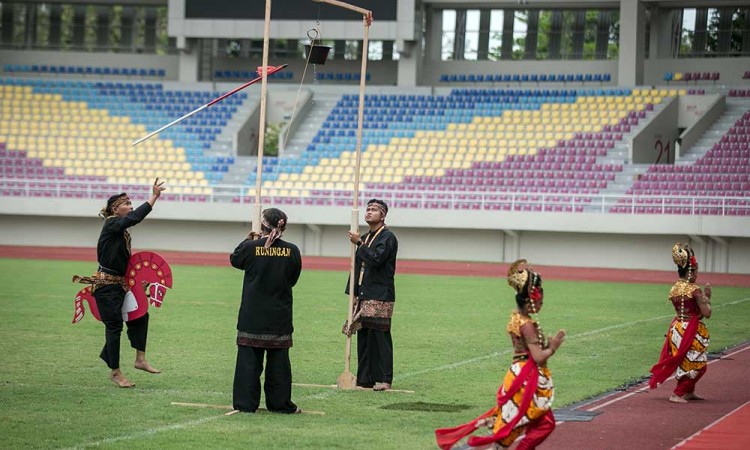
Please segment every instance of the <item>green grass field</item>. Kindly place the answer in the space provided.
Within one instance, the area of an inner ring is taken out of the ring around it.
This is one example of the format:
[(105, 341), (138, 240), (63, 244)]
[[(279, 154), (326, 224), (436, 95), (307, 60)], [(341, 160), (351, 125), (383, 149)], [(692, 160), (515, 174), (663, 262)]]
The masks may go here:
[[(305, 410), (325, 411), (325, 415), (288, 416), (269, 414), (224, 416), (221, 410), (171, 406), (171, 401), (230, 405), (235, 355), (235, 328), (243, 273), (231, 268), (173, 266), (175, 288), (168, 292), (162, 309), (152, 309), (148, 353), (150, 361), (165, 372), (154, 376), (132, 369), (133, 352), (123, 335), (123, 372), (138, 385), (135, 389), (118, 389), (107, 379), (108, 369), (97, 357), (103, 341), (103, 326), (88, 313), (80, 323), (72, 324), (74, 294), (83, 286), (70, 283), (72, 274), (89, 274), (94, 268), (91, 263), (0, 259), (0, 282), (3, 287), (0, 334), (0, 430), (3, 448), (67, 448), (97, 446), (112, 448), (198, 448), (351, 449), (435, 449), (433, 428), (461, 424), (490, 408), (510, 358), (510, 343), (504, 329), (514, 304), (512, 291), (502, 279), (407, 275), (397, 275), (397, 301), (393, 325), (395, 356), (394, 388), (412, 390), (416, 393), (341, 391), (326, 388), (294, 387), (293, 399)], [(669, 285), (566, 282), (545, 280), (545, 306), (539, 319), (548, 335), (562, 327), (568, 331), (566, 343), (550, 362), (556, 386), (556, 408), (585, 399), (645, 376), (658, 355), (673, 310), (666, 300)], [(295, 345), (291, 352), (295, 383), (334, 384), (343, 370), (345, 340), (340, 331), (346, 314), (345, 273), (304, 271), (295, 292)], [(714, 317), (708, 321), (714, 352), (750, 339), (750, 289), (714, 287)]]

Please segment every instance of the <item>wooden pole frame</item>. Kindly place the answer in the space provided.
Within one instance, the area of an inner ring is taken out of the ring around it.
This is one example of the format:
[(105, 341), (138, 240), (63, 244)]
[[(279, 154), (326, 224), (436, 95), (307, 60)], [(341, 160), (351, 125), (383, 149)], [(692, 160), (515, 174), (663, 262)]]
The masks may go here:
[(255, 201), (253, 209), (252, 222), (252, 232), (259, 236), (261, 231), (261, 212), (262, 208), (261, 201), (263, 158), (265, 140), (266, 120), (267, 98), (267, 78), (269, 74), (268, 63), (270, 24), (272, 0), (266, 0), (265, 5), (265, 15), (262, 64), (261, 71), (261, 97), (260, 101), (258, 141), (256, 184)]
[[(354, 182), (350, 228), (351, 232), (359, 233), (359, 201), (360, 171), (362, 155), (362, 136), (364, 115), (366, 75), (369, 47), (369, 29), (373, 18), (372, 11), (337, 0), (311, 0), (318, 3), (324, 3), (356, 12), (363, 15), (364, 33), (362, 48), (362, 59), (360, 79), (357, 135), (356, 146), (356, 156), (354, 172)], [(350, 366), (352, 339), (351, 334), (347, 334), (345, 350), (345, 359), (344, 370), (337, 380), (337, 388), (351, 390), (356, 389), (356, 377), (351, 373)], [(355, 299), (355, 277), (356, 245), (352, 244), (350, 254), (349, 300), (346, 326), (347, 330), (351, 329)]]

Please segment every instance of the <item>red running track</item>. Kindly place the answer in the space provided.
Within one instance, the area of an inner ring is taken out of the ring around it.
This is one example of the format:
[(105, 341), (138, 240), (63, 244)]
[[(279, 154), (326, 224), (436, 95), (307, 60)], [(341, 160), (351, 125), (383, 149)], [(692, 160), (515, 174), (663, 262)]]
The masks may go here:
[(712, 449), (733, 450), (745, 450), (750, 448), (750, 415), (750, 402), (743, 405), (728, 415), (723, 417), (676, 446), (676, 448), (687, 450)]
[[(678, 448), (691, 450), (706, 449), (750, 449), (750, 415), (743, 406), (750, 402), (747, 376), (750, 371), (750, 343), (746, 343), (724, 353), (720, 359), (711, 360), (706, 373), (696, 386), (696, 393), (706, 399), (682, 404), (671, 403), (668, 399), (676, 384), (672, 378), (653, 391), (644, 383), (630, 388), (625, 391), (613, 393), (575, 408), (584, 411), (595, 411), (601, 413), (588, 422), (563, 422), (558, 424), (554, 432), (538, 449), (543, 450), (633, 450), (656, 450), (673, 448), (697, 433), (701, 439), (693, 438)], [(732, 426), (711, 426), (722, 419)], [(745, 446), (736, 446), (743, 441)]]
[[(585, 268), (534, 265), (535, 269), (542, 273), (545, 279), (556, 279), (567, 280), (673, 284), (676, 278), (676, 271), (635, 270), (629, 269)], [(418, 260), (398, 260), (397, 273), (439, 275), (472, 276), (505, 278), (509, 264)], [(52, 248), (48, 247), (0, 246), (0, 257), (63, 260), (96, 261), (96, 248), (68, 247)], [(228, 265), (228, 253), (209, 253), (158, 251), (171, 264), (218, 266)], [(349, 258), (321, 257), (306, 256), (302, 258), (304, 269), (321, 270), (349, 271)], [(750, 287), (750, 275), (709, 273), (700, 273), (700, 283), (710, 282), (712, 285)]]

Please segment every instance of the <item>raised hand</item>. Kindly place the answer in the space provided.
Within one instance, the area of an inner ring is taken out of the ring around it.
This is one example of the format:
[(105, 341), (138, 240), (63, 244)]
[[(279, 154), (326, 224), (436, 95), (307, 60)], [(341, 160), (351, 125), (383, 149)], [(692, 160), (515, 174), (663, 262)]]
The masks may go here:
[(703, 290), (706, 297), (706, 298), (710, 300), (711, 298), (712, 292), (711, 285), (708, 283), (707, 282)]
[(159, 178), (157, 177), (152, 187), (152, 193), (155, 197), (159, 197), (162, 191), (166, 190), (166, 187), (163, 186), (165, 182), (166, 181), (163, 181), (159, 182)]

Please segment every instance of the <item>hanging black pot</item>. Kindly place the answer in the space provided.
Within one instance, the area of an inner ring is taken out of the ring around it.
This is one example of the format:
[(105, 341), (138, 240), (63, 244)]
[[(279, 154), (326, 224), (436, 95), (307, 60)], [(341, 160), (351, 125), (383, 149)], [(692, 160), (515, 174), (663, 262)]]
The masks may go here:
[(317, 45), (305, 45), (305, 49), (310, 63), (324, 65), (327, 59), (331, 47), (327, 46)]

